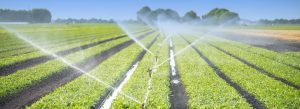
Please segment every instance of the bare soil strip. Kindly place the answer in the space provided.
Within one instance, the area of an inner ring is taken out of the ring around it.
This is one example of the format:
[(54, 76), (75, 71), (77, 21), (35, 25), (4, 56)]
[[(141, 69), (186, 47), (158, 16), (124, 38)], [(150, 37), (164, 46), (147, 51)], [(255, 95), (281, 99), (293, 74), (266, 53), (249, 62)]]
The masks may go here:
[[(176, 56), (174, 56), (175, 65), (175, 69), (172, 69), (170, 65), (170, 73), (169, 77), (170, 79), (170, 83), (169, 87), (171, 91), (170, 95), (169, 93), (169, 98), (171, 106), (170, 108), (173, 109), (188, 109), (188, 98), (186, 94), (186, 92), (181, 80), (179, 71), (176, 65)], [(170, 49), (169, 55), (171, 52), (171, 50), (175, 52), (174, 46), (172, 42), (170, 42), (169, 51)], [(176, 71), (171, 71), (174, 70)], [(171, 38), (170, 40), (172, 40)]]
[[(31, 86), (28, 87), (17, 94), (13, 96), (8, 97), (4, 98), (1, 98), (0, 103), (0, 108), (3, 109), (14, 109), (23, 108), (27, 105), (30, 105), (39, 99), (43, 96), (53, 91), (57, 88), (73, 80), (83, 74), (71, 67), (68, 67), (63, 70), (54, 74), (43, 80), (39, 80), (41, 81), (35, 85)], [(121, 50), (127, 47), (133, 43), (135, 42), (132, 40), (130, 40), (115, 46), (110, 49), (107, 50), (90, 57), (79, 63), (78, 63), (74, 65), (82, 69), (87, 72), (93, 69), (100, 64), (105, 60), (110, 57), (117, 53)], [(139, 39), (142, 39), (154, 32), (150, 32), (140, 36)]]
[(260, 68), (253, 64), (241, 58), (230, 53), (225, 50), (210, 43), (207, 43), (211, 46), (217, 49), (230, 56), (236, 59), (254, 69), (255, 69), (263, 74), (264, 74), (270, 77), (271, 78), (272, 78), (285, 84), (296, 89), (300, 89), (300, 86), (298, 86), (295, 84), (285, 79), (272, 74), (268, 72), (261, 68)]
[[(212, 67), (216, 74), (228, 84), (236, 90), (242, 97), (246, 99), (246, 100), (253, 108), (260, 109), (266, 109), (266, 108), (263, 103), (255, 98), (255, 96), (254, 96), (240, 86), (236, 83), (233, 81), (220, 70), (219, 69), (216, 65), (212, 62), (204, 55), (203, 54), (199, 49), (192, 45), (192, 47), (206, 63), (211, 67)], [(190, 42), (183, 37), (182, 37), (184, 40), (190, 44), (192, 43)]]
[[(148, 51), (144, 50), (140, 53), (139, 54), (131, 64), (129, 68), (119, 77), (116, 80), (113, 84), (112, 87), (119, 87), (119, 86), (121, 83), (126, 77), (126, 75), (127, 71), (131, 69), (134, 64), (142, 60), (142, 59), (147, 52)], [(96, 106), (90, 108), (94, 109), (98, 109), (102, 106), (103, 106), (104, 103), (106, 99), (111, 96), (114, 90), (112, 88), (108, 88), (107, 90), (106, 88), (104, 95), (102, 95), (95, 105)], [(146, 48), (148, 49), (156, 42), (159, 35), (157, 35)]]

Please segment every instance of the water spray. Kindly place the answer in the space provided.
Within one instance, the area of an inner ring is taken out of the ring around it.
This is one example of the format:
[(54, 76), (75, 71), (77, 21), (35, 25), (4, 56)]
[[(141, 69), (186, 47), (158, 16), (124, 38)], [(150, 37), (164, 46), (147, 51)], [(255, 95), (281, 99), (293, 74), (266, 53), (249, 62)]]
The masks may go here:
[[(181, 49), (176, 53), (173, 55), (176, 56), (182, 53), (186, 50), (194, 45), (204, 38), (205, 38), (206, 35), (210, 34), (215, 31), (222, 28), (227, 25), (233, 22), (235, 19), (231, 19), (233, 20), (230, 20), (218, 26), (213, 29), (211, 29), (199, 35), (199, 36), (203, 36), (201, 37), (200, 37), (193, 41), (193, 42), (182, 49)], [(154, 67), (158, 67), (169, 61), (171, 58), (169, 58), (167, 59), (161, 63)], [(194, 32), (192, 33), (197, 34), (198, 34), (200, 33)], [(190, 35), (192, 35), (191, 33)], [(193, 36), (195, 36), (194, 34)]]
[(125, 32), (126, 32), (127, 36), (131, 38), (133, 40), (140, 46), (145, 50), (151, 54), (153, 57), (154, 55), (150, 50), (145, 47), (146, 46), (142, 44), (138, 39), (134, 37), (134, 35), (130, 33), (128, 29), (126, 29), (126, 28), (120, 21), (116, 21), (116, 22), (121, 29)]
[(130, 78), (136, 69), (138, 65), (139, 62), (136, 62), (130, 70), (126, 73), (126, 77), (125, 78), (121, 83), (118, 88), (114, 91), (110, 97), (106, 100), (105, 101), (102, 107), (100, 108), (103, 109), (108, 109), (110, 108), (112, 103), (115, 98), (116, 100), (116, 98), (119, 92), (120, 94), (121, 90), (125, 84)]
[[(34, 43), (34, 42), (26, 38), (26, 37), (15, 30), (6, 26), (1, 26), (9, 32), (12, 33), (16, 34), (14, 35), (26, 42), (38, 49), (45, 53), (50, 55), (56, 58), (60, 61), (74, 69), (75, 69), (81, 73), (94, 80), (112, 89), (113, 90), (118, 90), (107, 83), (92, 75), (80, 68), (74, 65), (70, 62), (62, 57), (58, 56), (58, 55), (47, 50)], [(138, 103), (141, 104), (141, 102), (134, 98), (128, 95), (121, 91), (118, 91), (119, 93), (127, 98), (128, 98), (133, 101)]]

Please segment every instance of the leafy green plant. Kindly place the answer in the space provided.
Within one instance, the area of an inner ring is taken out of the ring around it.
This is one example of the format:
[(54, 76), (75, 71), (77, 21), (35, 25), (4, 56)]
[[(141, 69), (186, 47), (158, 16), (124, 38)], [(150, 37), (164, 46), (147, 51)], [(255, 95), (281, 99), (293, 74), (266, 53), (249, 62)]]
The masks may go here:
[[(57, 89), (53, 92), (42, 98), (31, 106), (28, 108), (51, 108), (55, 107), (64, 108), (90, 108), (94, 106), (100, 98), (100, 97), (104, 95), (106, 89), (110, 89), (110, 87), (96, 81), (85, 75), (83, 75), (71, 82)], [(143, 49), (136, 44), (134, 44), (124, 49), (115, 55), (110, 58), (106, 60), (94, 69), (88, 73), (105, 82), (111, 85), (119, 79), (123, 73), (126, 73), (128, 69), (133, 61), (142, 50)], [(149, 44), (154, 37), (154, 33), (148, 37), (142, 40), (142, 43)]]
[[(188, 48), (184, 53), (177, 55), (176, 59), (177, 59), (179, 74), (180, 72), (181, 79), (185, 87), (186, 92), (188, 96), (188, 106), (191, 108), (212, 108), (210, 107), (219, 108), (250, 108), (250, 106), (238, 93), (223, 80), (217, 76), (217, 75), (209, 65), (191, 48)], [(178, 51), (182, 49), (188, 45), (187, 43), (183, 41), (180, 37), (175, 37), (174, 43), (176, 51)]]

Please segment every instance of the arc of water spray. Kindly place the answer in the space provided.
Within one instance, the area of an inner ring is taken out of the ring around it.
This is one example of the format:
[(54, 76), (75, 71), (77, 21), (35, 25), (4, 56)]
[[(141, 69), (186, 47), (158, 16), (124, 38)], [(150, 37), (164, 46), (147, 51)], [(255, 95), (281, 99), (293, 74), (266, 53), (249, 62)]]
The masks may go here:
[[(236, 19), (231, 19), (233, 20), (230, 20), (218, 26), (214, 29), (212, 29), (206, 32), (201, 34), (203, 36), (201, 37), (200, 37), (195, 40), (190, 44), (185, 47), (177, 52), (177, 53), (174, 54), (174, 56), (176, 56), (182, 53), (186, 50), (191, 47), (197, 43), (202, 39), (206, 36), (204, 35), (210, 34), (215, 31), (222, 28), (228, 24), (234, 21)], [(161, 63), (154, 67), (156, 68), (162, 65), (170, 60), (172, 58), (170, 58), (166, 59), (167, 60), (161, 62)], [(196, 32), (195, 34), (197, 34)]]
[[(199, 38), (198, 39), (194, 41), (190, 44), (177, 52), (173, 55), (174, 57), (177, 56), (177, 55), (182, 53), (189, 48), (195, 44), (203, 38), (203, 37)], [(161, 63), (154, 67), (156, 67), (156, 68), (162, 65), (170, 60), (172, 58), (170, 58), (166, 59), (166, 60), (161, 62)]]
[[(88, 73), (82, 69), (76, 66), (75, 66), (70, 62), (62, 57), (57, 55), (57, 54), (51, 52), (39, 46), (15, 30), (11, 28), (4, 26), (2, 26), (3, 28), (12, 33), (13, 33), (19, 38), (33, 46), (45, 53), (50, 55), (58, 59), (62, 62), (73, 68), (77, 70), (81, 73), (98, 82), (112, 89), (113, 90), (118, 90), (107, 83), (92, 75)], [(118, 91), (120, 94), (140, 104), (142, 104), (141, 102), (134, 98), (128, 95), (121, 91)]]
[(117, 89), (117, 90), (114, 91), (110, 97), (106, 100), (105, 101), (103, 104), (103, 106), (97, 109), (109, 109), (111, 107), (113, 100), (115, 100), (118, 94), (118, 92), (119, 94), (121, 90), (125, 84), (130, 78), (136, 69), (138, 65), (139, 62), (136, 62), (130, 70), (126, 73), (126, 77), (125, 78), (121, 83)]
[(145, 47), (145, 45), (144, 45), (136, 38), (135, 38), (133, 34), (129, 32), (126, 28), (120, 21), (116, 21), (116, 22), (118, 25), (127, 35), (129, 37), (133, 40), (141, 47), (153, 56), (154, 56), (154, 55), (150, 50)]

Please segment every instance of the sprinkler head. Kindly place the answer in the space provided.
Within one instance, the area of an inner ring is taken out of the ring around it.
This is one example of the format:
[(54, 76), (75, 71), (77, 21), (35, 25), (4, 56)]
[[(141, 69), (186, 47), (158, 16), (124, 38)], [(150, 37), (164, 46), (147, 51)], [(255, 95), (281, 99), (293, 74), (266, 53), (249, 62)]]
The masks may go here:
[(149, 73), (149, 77), (151, 77), (153, 75), (151, 74), (157, 71), (158, 70), (154, 67), (150, 67), (152, 68), (149, 68), (147, 72)]
[(148, 90), (151, 90), (153, 88), (150, 86), (149, 85)]
[(142, 108), (140, 109), (144, 109), (145, 107), (145, 103), (142, 103)]
[(160, 43), (157, 45), (160, 47), (163, 45)]
[(152, 73), (156, 72), (157, 70), (157, 68), (155, 67), (151, 67), (153, 68), (150, 68)]
[(149, 76), (151, 79), (152, 74), (152, 70), (150, 69), (148, 69)]
[(156, 54), (155, 58), (155, 62), (158, 62), (158, 56)]
[(157, 68), (153, 68), (152, 72), (156, 72), (157, 70)]

